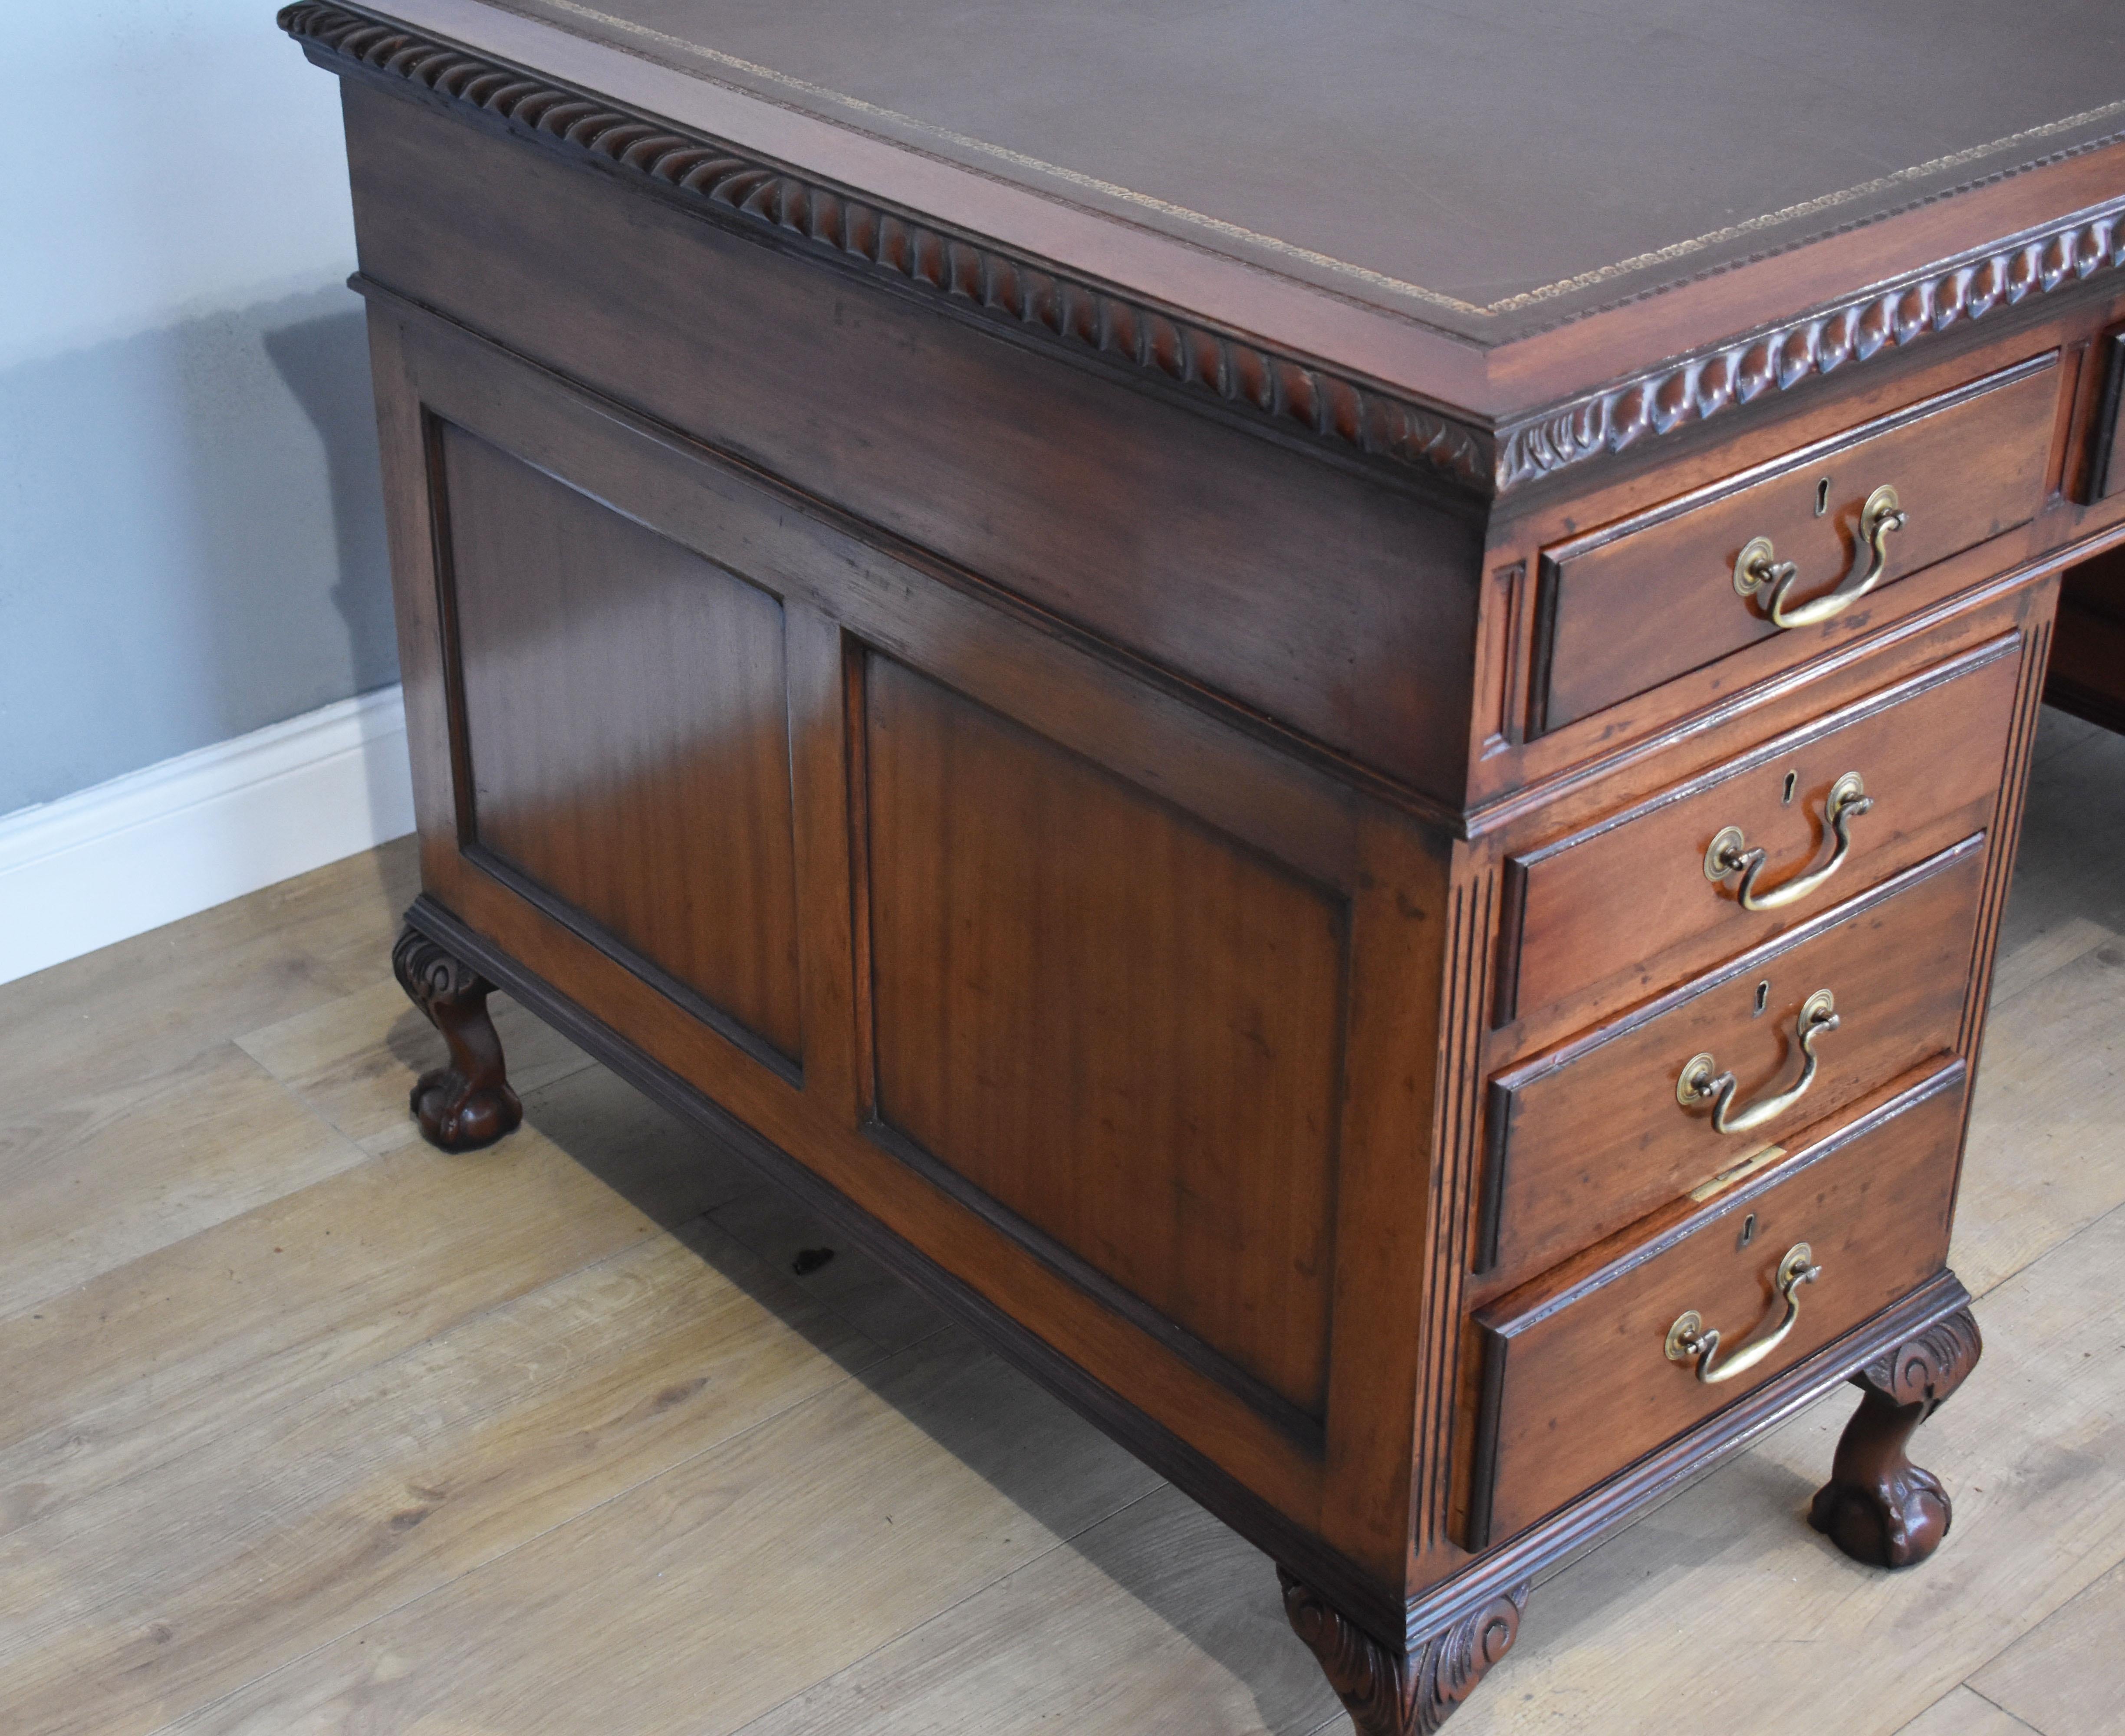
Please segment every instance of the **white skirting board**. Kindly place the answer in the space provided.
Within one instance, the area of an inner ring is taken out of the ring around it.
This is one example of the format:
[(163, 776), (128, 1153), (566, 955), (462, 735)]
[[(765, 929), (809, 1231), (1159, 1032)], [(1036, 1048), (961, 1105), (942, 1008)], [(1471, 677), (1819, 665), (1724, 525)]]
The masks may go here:
[(53, 802), (0, 817), (0, 982), (8, 981), (412, 832), (414, 822), (401, 690), (394, 685), (180, 756)]

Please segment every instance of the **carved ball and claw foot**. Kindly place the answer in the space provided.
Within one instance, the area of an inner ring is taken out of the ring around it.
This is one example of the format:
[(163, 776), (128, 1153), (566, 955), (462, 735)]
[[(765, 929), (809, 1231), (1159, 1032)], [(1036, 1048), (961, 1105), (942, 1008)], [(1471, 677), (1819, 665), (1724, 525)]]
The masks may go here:
[(1966, 1307), (1864, 1367), (1852, 1377), (1865, 1395), (1840, 1440), (1831, 1480), (1814, 1497), (1809, 1522), (1855, 1561), (1894, 1569), (1914, 1565), (1929, 1556), (1948, 1534), (1952, 1517), (1950, 1498), (1934, 1475), (1911, 1463), (1905, 1451), (1912, 1433), (1961, 1383), (1981, 1354), (1982, 1343), (1975, 1319)]
[(450, 1066), (422, 1075), (412, 1090), (410, 1106), (425, 1137), (445, 1151), (466, 1151), (493, 1143), (521, 1124), (521, 1101), (507, 1080), (502, 1046), (485, 1004), (493, 986), (422, 934), (408, 925), (393, 949), (393, 972), (409, 997), (443, 1036), (450, 1054)]
[(1310, 1586), (1279, 1566), (1286, 1613), (1295, 1632), (1309, 1645), (1362, 1736), (1425, 1736), (1438, 1730), (1512, 1645), (1529, 1591), (1524, 1583), (1468, 1609), (1436, 1633), (1403, 1654), (1388, 1649), (1350, 1621)]

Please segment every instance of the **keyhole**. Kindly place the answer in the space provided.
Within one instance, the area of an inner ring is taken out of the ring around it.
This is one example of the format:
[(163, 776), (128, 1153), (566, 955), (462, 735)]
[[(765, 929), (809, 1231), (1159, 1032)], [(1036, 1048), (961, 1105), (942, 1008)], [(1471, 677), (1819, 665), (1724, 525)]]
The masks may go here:
[(1745, 1249), (1753, 1242), (1757, 1226), (1757, 1215), (1752, 1212), (1746, 1216), (1739, 1235), (1737, 1247)]
[(1766, 1009), (1771, 986), (1767, 979), (1759, 982), (1756, 989), (1755, 999), (1755, 1014), (1760, 1017)]
[(1783, 788), (1782, 805), (1790, 805), (1796, 793), (1798, 779), (1797, 769), (1788, 771), (1785, 776)]
[(1816, 493), (1814, 515), (1820, 517), (1826, 513), (1831, 482), (1827, 477), (1819, 481)]

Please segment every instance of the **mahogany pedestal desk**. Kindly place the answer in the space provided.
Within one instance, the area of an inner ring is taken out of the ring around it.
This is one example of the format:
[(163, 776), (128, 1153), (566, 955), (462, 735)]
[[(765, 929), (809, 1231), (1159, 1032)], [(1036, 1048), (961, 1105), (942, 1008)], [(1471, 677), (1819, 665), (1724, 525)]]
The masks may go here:
[(450, 1050), (413, 1105), (432, 1141), (478, 1146), (518, 1120), (483, 1000), (499, 985), (647, 1091), (750, 1156), (1279, 1562), (1289, 1616), (1366, 1733), (1432, 1730), (1510, 1646), (1531, 1581), (1547, 1567), (1849, 1378), (1865, 1390), (1810, 1517), (1849, 1555), (1896, 1568), (1940, 1543), (1951, 1501), (1905, 1444), (1977, 1359), (1980, 1337), (1946, 1258), (1970, 1084), (2061, 571), (2125, 536), (2125, 458), (2113, 463), (2125, 288), (2125, 31), (2112, 6), (1854, 7), (1815, 0), (1705, 6), (1679, 31), (1651, 4), (1146, 7), (907, 0), (883, 16), (811, 0), (398, 0), (292, 6), (280, 22), (341, 82), (382, 435), (424, 883), (395, 962)]

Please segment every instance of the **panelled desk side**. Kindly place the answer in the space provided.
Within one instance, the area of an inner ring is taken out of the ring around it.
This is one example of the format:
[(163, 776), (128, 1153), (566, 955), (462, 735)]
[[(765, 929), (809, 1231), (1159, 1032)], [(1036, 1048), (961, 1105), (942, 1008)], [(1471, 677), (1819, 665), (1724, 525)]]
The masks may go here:
[[(1976, 221), (1892, 286), (1807, 302), (1778, 332), (1588, 394), (1600, 321), (1547, 340), (1557, 388), (1515, 418), (1424, 403), (1040, 266), (791, 182), (492, 59), (327, 5), (283, 16), (318, 63), (341, 73), (379, 407), (424, 885), (394, 962), (452, 1051), (414, 1097), (428, 1136), (456, 1148), (503, 1135), (519, 1115), (483, 1004), (499, 985), (657, 1098), (739, 1149), (1279, 1560), (1292, 1619), (1368, 1732), (1435, 1729), (1509, 1645), (1537, 1573), (1849, 1376), (1867, 1390), (1814, 1517), (1850, 1554), (1901, 1565), (1939, 1543), (1949, 1501), (1902, 1443), (1976, 1361), (1977, 1334), (1945, 1257), (1970, 1081), (2062, 568), (2125, 537), (2125, 497), (2089, 488), (2115, 329), (2125, 323), (2125, 237), (2082, 195), (2125, 208), (2125, 165), (2104, 152), (1967, 203)], [(1671, 429), (1615, 437), (1680, 377), (1699, 400)], [(1750, 279), (1811, 286), (1854, 245), (1842, 239)], [(1880, 580), (1853, 604), (1783, 627), (1770, 616), (1858, 581), (1873, 561)], [(1760, 352), (1809, 379), (1743, 390)]]

